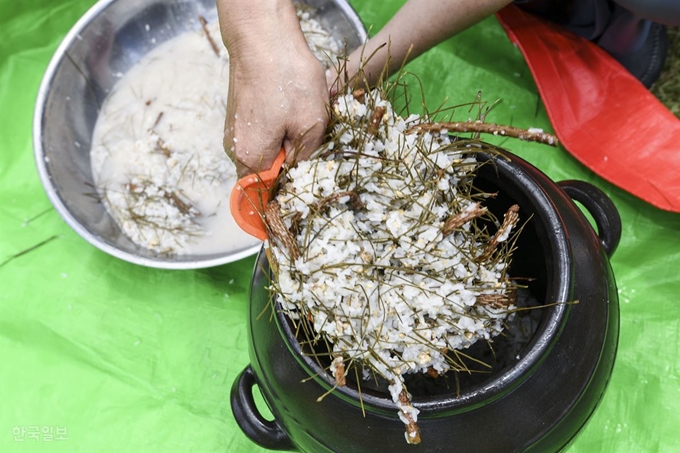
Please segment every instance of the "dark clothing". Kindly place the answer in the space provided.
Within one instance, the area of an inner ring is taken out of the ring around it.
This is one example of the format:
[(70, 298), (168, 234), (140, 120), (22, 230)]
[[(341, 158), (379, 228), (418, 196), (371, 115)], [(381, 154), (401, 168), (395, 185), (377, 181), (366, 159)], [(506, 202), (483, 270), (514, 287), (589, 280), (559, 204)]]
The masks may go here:
[(665, 25), (680, 25), (680, 0), (516, 0), (515, 3), (522, 8), (563, 26), (570, 31), (596, 43), (615, 58), (645, 85), (649, 86), (658, 78), (664, 63), (668, 46)]
[(613, 17), (620, 15), (625, 11), (638, 20), (647, 20), (665, 25), (680, 26), (680, 1), (676, 0), (517, 0), (513, 2), (526, 10), (563, 25), (571, 31), (587, 39), (592, 40), (602, 35), (610, 23)]

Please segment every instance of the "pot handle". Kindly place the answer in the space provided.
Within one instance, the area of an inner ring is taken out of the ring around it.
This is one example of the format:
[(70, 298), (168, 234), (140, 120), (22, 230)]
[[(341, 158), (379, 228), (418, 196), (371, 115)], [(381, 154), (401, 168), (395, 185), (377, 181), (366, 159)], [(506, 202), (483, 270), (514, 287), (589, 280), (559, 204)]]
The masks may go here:
[(618, 245), (621, 237), (622, 227), (620, 216), (616, 207), (609, 197), (600, 189), (589, 183), (577, 180), (565, 180), (557, 184), (573, 199), (582, 203), (592, 216), (597, 226), (600, 242), (608, 256), (612, 256)]
[(277, 421), (268, 421), (261, 414), (257, 408), (254, 400), (252, 390), (253, 386), (257, 384), (254, 373), (250, 365), (248, 365), (235, 380), (231, 390), (231, 405), (233, 414), (240, 428), (249, 439), (260, 446), (267, 449), (274, 450), (294, 450), (295, 448), (289, 437), (283, 430)]

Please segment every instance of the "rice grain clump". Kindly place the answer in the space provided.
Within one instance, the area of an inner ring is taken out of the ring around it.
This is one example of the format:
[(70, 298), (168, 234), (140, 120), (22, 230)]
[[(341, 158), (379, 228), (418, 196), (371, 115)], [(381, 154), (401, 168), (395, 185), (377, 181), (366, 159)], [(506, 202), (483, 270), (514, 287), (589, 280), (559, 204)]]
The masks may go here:
[(339, 56), (343, 55), (344, 51), (342, 44), (331, 35), (314, 16), (314, 10), (299, 3), (295, 3), (296, 11), (300, 26), (309, 47), (317, 59), (321, 62), (325, 69), (331, 68)]
[[(259, 242), (238, 228), (224, 200), (237, 180), (236, 167), (223, 151), (223, 128), (227, 107), (229, 79), (229, 54), (219, 40), (220, 32), (218, 22), (209, 24), (200, 16), (201, 29), (187, 31), (157, 46), (142, 58), (125, 74), (115, 74), (120, 78), (104, 102), (94, 130), (91, 151), (92, 174), (99, 194), (109, 213), (126, 236), (135, 244), (156, 254), (188, 254), (207, 255), (235, 251)], [(300, 26), (311, 49), (325, 68), (330, 68), (343, 50), (340, 43), (315, 18), (313, 9), (298, 4)]]
[(434, 377), (449, 371), (469, 371), (457, 351), (498, 335), (514, 306), (515, 288), (506, 275), (510, 259), (515, 227), (519, 219), (517, 206), (510, 206), (502, 222), (495, 219), (481, 203), (489, 194), (474, 193), (472, 179), (479, 164), (475, 157), (483, 142), (450, 138), (445, 129), (433, 132), (417, 126), (428, 124), (429, 118), (413, 115), (405, 119), (396, 114), (381, 89), (369, 93), (357, 92), (341, 96), (334, 103), (330, 139), (313, 157), (288, 170), (274, 201), (267, 206), (266, 217), (271, 239), (267, 245), (274, 276), (273, 286), (282, 309), (296, 324), (310, 346), (328, 347), (329, 367), (337, 386), (343, 386), (350, 366), (368, 369), (389, 381), (389, 391), (406, 429), (406, 441), (419, 443), (418, 413), (405, 386), (404, 374), (422, 372)]

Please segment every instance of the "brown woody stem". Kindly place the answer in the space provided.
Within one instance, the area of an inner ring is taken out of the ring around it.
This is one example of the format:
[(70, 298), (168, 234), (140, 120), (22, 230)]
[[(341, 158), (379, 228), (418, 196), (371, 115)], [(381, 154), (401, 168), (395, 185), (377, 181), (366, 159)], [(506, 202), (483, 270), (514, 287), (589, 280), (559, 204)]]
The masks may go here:
[[(409, 444), (415, 445), (421, 442), (420, 430), (416, 422), (412, 418), (410, 414), (403, 411), (402, 410), (402, 414), (408, 422), (405, 425), (406, 435), (406, 439)], [(412, 402), (410, 396), (404, 388), (399, 395), (399, 400), (402, 405), (407, 406), (411, 406)]]
[(462, 211), (451, 217), (446, 221), (442, 229), (442, 233), (445, 237), (471, 220), (480, 216), (487, 212), (486, 207), (481, 207), (481, 203), (477, 202), (472, 209)]
[(486, 306), (490, 306), (497, 309), (506, 308), (515, 303), (516, 299), (516, 295), (515, 291), (511, 291), (504, 294), (481, 294), (477, 296), (476, 301), (481, 305)]
[(290, 255), (292, 262), (300, 256), (297, 244), (294, 238), (290, 232), (286, 227), (280, 216), (280, 205), (275, 199), (274, 201), (269, 202), (265, 210), (265, 221), (270, 232), (270, 236), (280, 244)]
[(505, 214), (503, 222), (498, 230), (492, 238), (487, 247), (480, 257), (480, 261), (486, 261), (490, 258), (497, 246), (500, 242), (499, 238), (507, 234), (509, 230), (515, 226), (519, 220), (519, 206), (515, 204), (511, 206)]
[(214, 53), (219, 57), (220, 55), (220, 51), (212, 37), (209, 32), (206, 19), (202, 16), (199, 15), (199, 20), (206, 37)]
[(444, 130), (451, 132), (471, 132), (482, 133), (512, 137), (527, 141), (533, 141), (557, 147), (559, 143), (558, 139), (555, 135), (539, 131), (532, 131), (510, 126), (504, 126), (492, 123), (486, 123), (479, 121), (471, 121), (469, 122), (454, 122), (426, 123), (417, 125), (407, 130), (406, 133), (426, 132), (440, 132)]
[(369, 123), (368, 128), (368, 132), (374, 136), (378, 130), (383, 117), (386, 111), (386, 108), (382, 106), (375, 107), (375, 109)]
[(333, 374), (338, 387), (342, 387), (346, 385), (346, 375), (344, 363), (342, 356), (336, 356), (333, 361), (332, 364), (334, 368)]

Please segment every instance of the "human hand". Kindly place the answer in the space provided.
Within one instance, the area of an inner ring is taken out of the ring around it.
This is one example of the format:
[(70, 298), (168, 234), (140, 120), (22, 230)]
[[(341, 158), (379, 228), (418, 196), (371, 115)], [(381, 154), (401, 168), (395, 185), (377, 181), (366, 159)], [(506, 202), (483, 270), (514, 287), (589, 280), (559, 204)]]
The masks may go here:
[[(225, 125), (224, 144), (225, 150), (236, 164), (239, 177), (269, 168), (283, 145), (286, 150), (286, 160), (291, 163), (306, 158), (321, 145), (328, 120), (327, 104), (329, 98), (324, 69), (309, 49), (299, 27), (293, 6), (289, 1), (290, 7), (271, 15), (261, 14), (252, 20), (257, 22), (257, 27), (247, 20), (240, 22), (220, 17), (225, 41), (230, 55), (230, 79)], [(275, 23), (263, 24), (269, 21), (268, 17), (276, 18)]]

